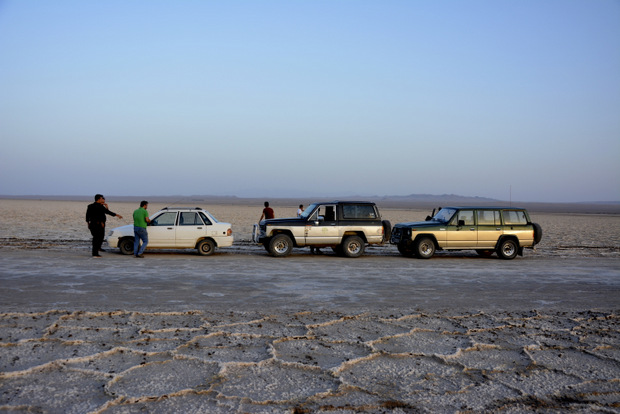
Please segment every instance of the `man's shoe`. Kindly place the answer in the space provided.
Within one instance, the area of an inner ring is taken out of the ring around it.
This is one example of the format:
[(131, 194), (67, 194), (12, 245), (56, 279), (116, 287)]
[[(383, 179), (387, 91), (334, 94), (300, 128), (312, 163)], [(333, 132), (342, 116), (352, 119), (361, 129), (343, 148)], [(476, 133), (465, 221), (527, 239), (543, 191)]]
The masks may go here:
[(96, 258), (100, 258), (103, 256), (99, 255), (94, 255), (91, 257)]
[(140, 254), (135, 256), (137, 258), (144, 258), (144, 255)]

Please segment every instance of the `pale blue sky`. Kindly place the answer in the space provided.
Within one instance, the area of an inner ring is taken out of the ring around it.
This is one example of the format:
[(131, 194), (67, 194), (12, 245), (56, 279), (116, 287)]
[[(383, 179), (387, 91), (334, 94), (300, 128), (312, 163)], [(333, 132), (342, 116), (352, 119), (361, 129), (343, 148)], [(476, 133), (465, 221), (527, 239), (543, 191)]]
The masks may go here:
[(620, 201), (620, 0), (361, 1), (151, 1), (38, 1), (0, 0), (0, 195), (183, 195), (204, 194), (270, 197), (289, 196), (452, 194), (498, 198), (522, 201)]

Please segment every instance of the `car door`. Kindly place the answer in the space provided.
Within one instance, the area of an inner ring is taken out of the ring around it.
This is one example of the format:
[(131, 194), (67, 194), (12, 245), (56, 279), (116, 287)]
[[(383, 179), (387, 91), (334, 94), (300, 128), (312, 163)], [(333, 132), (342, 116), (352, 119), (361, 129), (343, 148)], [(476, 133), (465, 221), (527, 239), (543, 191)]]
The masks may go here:
[(504, 225), (503, 228), (503, 234), (514, 235), (518, 237), (521, 246), (527, 246), (533, 244), (533, 229), (532, 225), (528, 224), (528, 219), (524, 210), (503, 210), (502, 213)]
[(149, 241), (148, 243), (148, 247), (171, 248), (176, 247), (176, 228), (177, 212), (165, 212), (160, 215), (152, 219), (147, 229)]
[(446, 236), (446, 245), (448, 248), (457, 249), (459, 248), (468, 249), (476, 248), (478, 236), (474, 218), (474, 209), (464, 209), (458, 211), (454, 216), (447, 227)]
[(197, 212), (180, 212), (178, 224), (176, 231), (176, 246), (179, 248), (194, 248), (199, 238), (204, 237), (207, 233), (206, 227), (200, 216)]
[(499, 210), (484, 209), (476, 211), (478, 238), (478, 243), (477, 247), (480, 249), (494, 249), (498, 240), (503, 233), (501, 222), (501, 216)]
[(339, 242), (338, 225), (336, 204), (330, 204), (328, 205), (320, 205), (312, 215), (306, 227), (305, 236), (306, 245), (334, 245)]

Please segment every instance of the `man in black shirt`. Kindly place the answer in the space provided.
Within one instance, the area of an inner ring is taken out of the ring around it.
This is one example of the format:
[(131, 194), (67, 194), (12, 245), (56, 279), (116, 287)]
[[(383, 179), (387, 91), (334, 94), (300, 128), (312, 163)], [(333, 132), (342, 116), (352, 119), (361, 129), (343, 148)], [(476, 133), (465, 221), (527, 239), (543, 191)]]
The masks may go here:
[(100, 194), (95, 194), (95, 202), (89, 205), (88, 206), (86, 214), (86, 221), (93, 237), (92, 246), (92, 256), (97, 258), (101, 257), (99, 254), (104, 239), (105, 233), (106, 214), (108, 215), (115, 216), (122, 220), (122, 216), (116, 214), (116, 213), (109, 211), (104, 196)]

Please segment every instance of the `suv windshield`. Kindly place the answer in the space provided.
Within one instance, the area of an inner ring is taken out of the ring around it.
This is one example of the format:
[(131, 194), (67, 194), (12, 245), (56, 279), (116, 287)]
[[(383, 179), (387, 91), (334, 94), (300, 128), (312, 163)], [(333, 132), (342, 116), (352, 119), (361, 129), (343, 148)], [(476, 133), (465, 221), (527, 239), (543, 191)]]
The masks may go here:
[(433, 218), (433, 220), (445, 223), (448, 223), (456, 211), (456, 209), (448, 208), (442, 208)]
[(315, 203), (310, 205), (302, 212), (303, 213), (299, 216), (304, 219), (308, 219), (311, 215), (315, 209), (317, 205), (317, 203)]

